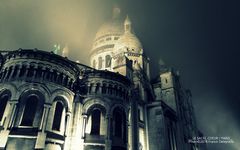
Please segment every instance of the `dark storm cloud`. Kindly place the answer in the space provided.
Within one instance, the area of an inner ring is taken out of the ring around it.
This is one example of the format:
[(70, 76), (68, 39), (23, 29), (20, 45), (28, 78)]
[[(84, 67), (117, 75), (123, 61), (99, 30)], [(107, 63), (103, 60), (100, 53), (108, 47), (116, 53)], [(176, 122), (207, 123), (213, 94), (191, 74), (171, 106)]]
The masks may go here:
[(206, 136), (229, 136), (236, 142), (233, 144), (217, 144), (209, 145), (209, 149), (214, 150), (235, 150), (239, 149), (240, 125), (239, 111), (240, 101), (239, 91), (240, 79), (240, 75), (239, 48), (240, 50), (239, 31), (240, 5), (235, 1), (207, 0), (195, 1), (191, 0), (153, 1), (133, 0), (129, 1), (97, 0), (45, 0), (41, 1), (23, 0), (4, 0), (0, 2), (0, 49), (36, 48), (51, 50), (54, 43), (68, 44), (71, 50), (70, 55), (71, 59), (75, 60), (79, 59), (82, 63), (88, 63), (88, 56), (90, 51), (91, 43), (98, 28), (106, 19), (111, 17), (112, 5), (117, 2), (122, 9), (123, 15), (127, 12), (132, 21), (135, 32), (142, 42), (145, 52), (151, 58), (152, 76), (156, 76), (157, 72), (153, 67), (158, 68), (158, 61), (162, 58), (168, 65), (179, 69), (184, 85), (192, 90), (197, 119), (200, 128)]

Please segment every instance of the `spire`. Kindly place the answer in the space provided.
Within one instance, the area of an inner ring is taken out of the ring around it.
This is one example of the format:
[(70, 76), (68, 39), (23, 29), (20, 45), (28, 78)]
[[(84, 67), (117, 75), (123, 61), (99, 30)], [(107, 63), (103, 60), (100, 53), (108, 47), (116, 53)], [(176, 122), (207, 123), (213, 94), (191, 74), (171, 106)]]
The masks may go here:
[(115, 19), (119, 18), (121, 11), (119, 7), (115, 5), (113, 8), (113, 11), (112, 18)]
[(131, 32), (131, 22), (127, 14), (125, 21), (124, 22), (124, 30), (127, 34), (127, 32)]
[(64, 57), (68, 57), (69, 55), (69, 51), (68, 44), (65, 44), (65, 46), (62, 51), (62, 56)]

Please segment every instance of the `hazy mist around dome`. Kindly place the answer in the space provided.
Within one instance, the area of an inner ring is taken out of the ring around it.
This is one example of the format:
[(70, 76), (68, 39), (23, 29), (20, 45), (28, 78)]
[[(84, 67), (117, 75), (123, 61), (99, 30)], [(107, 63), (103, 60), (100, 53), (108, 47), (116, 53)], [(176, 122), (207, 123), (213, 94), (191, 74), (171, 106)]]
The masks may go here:
[(70, 58), (74, 60), (80, 60), (81, 63), (89, 64), (89, 54), (96, 31), (108, 18), (111, 18), (112, 14), (113, 2), (109, 0), (100, 1), (96, 0), (86, 1), (79, 0), (65, 1), (64, 0), (38, 1), (33, 2), (29, 0), (21, 1), (14, 0), (10, 1), (3, 0), (0, 5), (0, 29), (1, 33), (0, 38), (0, 50), (8, 49), (29, 48), (36, 48), (50, 51), (54, 49), (54, 44), (60, 44), (62, 49), (67, 42), (70, 52)]

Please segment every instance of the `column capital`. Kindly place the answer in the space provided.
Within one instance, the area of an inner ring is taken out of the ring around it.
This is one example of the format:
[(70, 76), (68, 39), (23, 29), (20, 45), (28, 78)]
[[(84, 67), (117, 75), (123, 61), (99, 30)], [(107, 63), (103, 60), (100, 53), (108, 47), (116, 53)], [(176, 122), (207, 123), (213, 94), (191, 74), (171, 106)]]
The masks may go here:
[(69, 111), (67, 111), (66, 114), (67, 116), (71, 116), (71, 112)]
[(50, 108), (51, 106), (51, 104), (49, 103), (45, 103), (44, 106), (44, 108)]
[(14, 99), (16, 100), (10, 100), (9, 103), (12, 104), (17, 104), (18, 103), (18, 99)]
[(89, 116), (85, 113), (82, 114), (83, 118), (87, 118)]

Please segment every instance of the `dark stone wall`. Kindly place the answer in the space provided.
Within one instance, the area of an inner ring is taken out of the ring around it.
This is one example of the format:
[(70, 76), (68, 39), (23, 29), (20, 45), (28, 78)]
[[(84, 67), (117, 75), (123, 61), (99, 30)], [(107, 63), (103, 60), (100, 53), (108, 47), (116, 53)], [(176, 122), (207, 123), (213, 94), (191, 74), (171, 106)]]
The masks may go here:
[(148, 127), (150, 130), (148, 131), (149, 137), (149, 149), (152, 150), (166, 150), (165, 141), (164, 124), (164, 117), (163, 115), (161, 106), (155, 106), (157, 107), (153, 107), (149, 108), (147, 113), (148, 117)]

